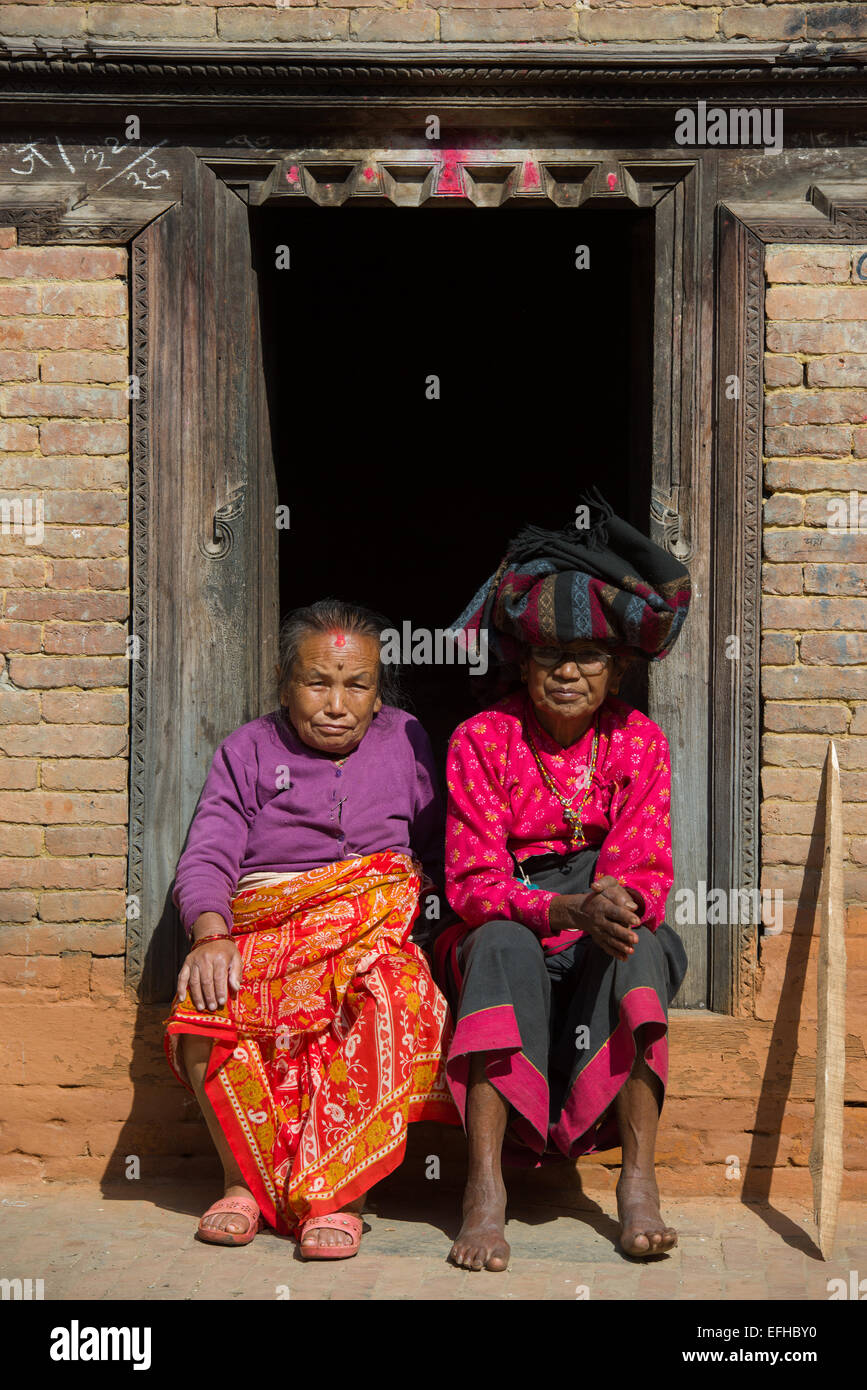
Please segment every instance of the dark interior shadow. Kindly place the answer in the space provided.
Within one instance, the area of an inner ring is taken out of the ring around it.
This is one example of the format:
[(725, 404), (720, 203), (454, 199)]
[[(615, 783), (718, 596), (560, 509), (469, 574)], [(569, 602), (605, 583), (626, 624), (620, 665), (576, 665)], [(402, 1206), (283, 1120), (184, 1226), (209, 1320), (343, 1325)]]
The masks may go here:
[[(818, 1260), (822, 1258), (818, 1247), (805, 1230), (773, 1205), (770, 1199), (771, 1186), (797, 1054), (797, 1041), (810, 948), (813, 935), (822, 861), (817, 850), (811, 850), (797, 907), (762, 1080), (741, 1199), (743, 1204), (755, 1207), (762, 1220), (790, 1246)], [(826, 774), (823, 770), (812, 831), (814, 836), (823, 832)]]

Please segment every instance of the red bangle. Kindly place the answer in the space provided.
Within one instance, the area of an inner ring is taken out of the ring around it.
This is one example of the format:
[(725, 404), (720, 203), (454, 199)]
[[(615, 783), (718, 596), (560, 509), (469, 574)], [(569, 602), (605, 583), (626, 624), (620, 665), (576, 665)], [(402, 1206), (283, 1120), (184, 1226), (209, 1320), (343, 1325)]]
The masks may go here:
[(190, 948), (190, 952), (199, 946), (208, 942), (219, 940), (226, 940), (230, 939), (230, 932), (208, 935), (204, 936), (194, 941)]

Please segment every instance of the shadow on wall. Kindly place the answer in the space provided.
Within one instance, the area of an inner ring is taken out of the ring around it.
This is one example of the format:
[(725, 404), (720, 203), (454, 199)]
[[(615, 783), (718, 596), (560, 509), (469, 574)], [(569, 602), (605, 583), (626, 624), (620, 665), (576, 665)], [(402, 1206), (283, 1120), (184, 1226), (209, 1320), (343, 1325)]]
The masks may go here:
[[(798, 1054), (798, 1037), (812, 937), (819, 929), (816, 907), (820, 873), (808, 867), (796, 909), (759, 1095), (742, 1193), (742, 1201), (761, 1204), (762, 1219), (790, 1246), (821, 1260), (821, 1252), (806, 1230), (771, 1204), (771, 1187)], [(824, 817), (826, 768), (822, 777), (811, 836), (822, 835), (824, 828)]]

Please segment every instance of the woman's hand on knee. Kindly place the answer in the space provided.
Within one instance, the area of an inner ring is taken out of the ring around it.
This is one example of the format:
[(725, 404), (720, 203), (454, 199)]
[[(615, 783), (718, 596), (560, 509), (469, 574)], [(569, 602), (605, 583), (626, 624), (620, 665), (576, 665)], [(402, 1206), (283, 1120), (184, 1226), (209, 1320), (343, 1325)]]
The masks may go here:
[(214, 1011), (226, 1004), (229, 986), (236, 993), (240, 986), (242, 977), (242, 959), (236, 944), (227, 936), (224, 941), (215, 941), (190, 951), (180, 971), (177, 984), (177, 993), (180, 1000), (185, 999), (188, 989), (194, 1005), (197, 1009)]

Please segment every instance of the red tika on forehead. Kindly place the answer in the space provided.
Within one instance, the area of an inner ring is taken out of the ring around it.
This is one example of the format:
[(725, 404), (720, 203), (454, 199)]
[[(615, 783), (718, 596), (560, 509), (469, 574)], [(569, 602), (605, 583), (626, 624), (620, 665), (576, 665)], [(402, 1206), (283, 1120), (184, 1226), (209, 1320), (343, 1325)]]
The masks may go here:
[(340, 632), (332, 633), (334, 640), (335, 646), (340, 647), (344, 647), (346, 644), (346, 637), (344, 633)]

